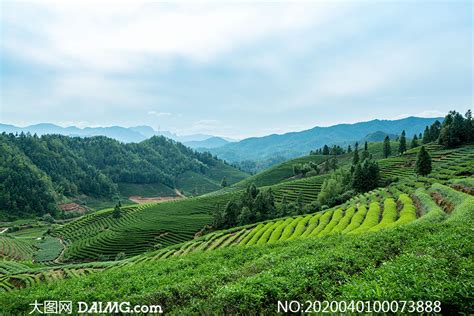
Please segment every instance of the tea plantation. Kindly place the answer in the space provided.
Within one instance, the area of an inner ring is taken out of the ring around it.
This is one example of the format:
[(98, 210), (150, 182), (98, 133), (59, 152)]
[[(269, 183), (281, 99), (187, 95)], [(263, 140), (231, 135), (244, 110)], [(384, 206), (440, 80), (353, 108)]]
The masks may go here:
[[(199, 197), (161, 203), (122, 207), (120, 215), (115, 217), (112, 209), (107, 209), (84, 216), (67, 224), (54, 227), (41, 240), (22, 239), (6, 234), (0, 237), (0, 252), (5, 261), (0, 261), (0, 312), (7, 314), (22, 314), (29, 311), (29, 303), (37, 299), (87, 300), (91, 297), (112, 301), (125, 297), (136, 303), (160, 303), (166, 311), (178, 314), (199, 313), (244, 313), (250, 309), (258, 313), (275, 313), (275, 300), (390, 299), (396, 297), (402, 299), (441, 300), (445, 312), (474, 312), (472, 283), (474, 267), (472, 254), (474, 199), (473, 195), (474, 146), (470, 145), (448, 150), (434, 144), (427, 147), (433, 159), (433, 172), (426, 177), (414, 175), (414, 166), (418, 149), (412, 149), (400, 156), (379, 160), (382, 182), (390, 180), (391, 184), (354, 197), (345, 203), (316, 213), (284, 217), (218, 231), (210, 231), (214, 210), (221, 209), (239, 190), (239, 185)], [(283, 179), (271, 185), (277, 203), (285, 196), (292, 202), (300, 195), (306, 204), (315, 200), (327, 174), (297, 179)]]

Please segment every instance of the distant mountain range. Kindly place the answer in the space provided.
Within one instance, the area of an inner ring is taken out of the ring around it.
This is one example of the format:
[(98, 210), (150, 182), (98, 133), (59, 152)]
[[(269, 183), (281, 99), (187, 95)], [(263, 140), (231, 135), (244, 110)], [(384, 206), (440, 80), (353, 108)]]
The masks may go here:
[(436, 120), (443, 121), (443, 118), (429, 118), (409, 117), (404, 119), (394, 120), (375, 120), (351, 124), (340, 124), (328, 127), (317, 127), (299, 132), (292, 132), (284, 134), (274, 134), (262, 137), (257, 137), (245, 139), (241, 141), (227, 144), (220, 147), (207, 149), (212, 153), (216, 155), (220, 158), (232, 162), (239, 162), (247, 160), (258, 161), (266, 160), (272, 157), (281, 156), (287, 159), (308, 154), (310, 150), (317, 149), (325, 145), (346, 145), (364, 139), (375, 141), (381, 141), (387, 134), (392, 135), (400, 135), (404, 129), (408, 138), (410, 138), (415, 134), (422, 133), (427, 125), (431, 125)]
[(404, 119), (394, 120), (375, 120), (351, 124), (340, 124), (328, 127), (315, 127), (311, 129), (298, 132), (292, 132), (284, 134), (274, 134), (262, 137), (255, 137), (237, 141), (226, 138), (203, 134), (186, 135), (182, 136), (166, 131), (157, 131), (149, 126), (122, 127), (118, 126), (104, 127), (93, 127), (79, 128), (74, 126), (68, 127), (62, 127), (52, 124), (44, 123), (23, 127), (19, 127), (12, 125), (0, 124), (0, 132), (14, 133), (27, 132), (38, 135), (51, 134), (86, 137), (102, 135), (127, 143), (140, 142), (158, 134), (182, 143), (189, 147), (202, 151), (208, 151), (222, 159), (235, 163), (248, 160), (255, 161), (264, 161), (278, 156), (282, 159), (287, 159), (308, 154), (310, 150), (318, 149), (324, 145), (345, 145), (359, 141), (381, 141), (388, 134), (392, 139), (405, 130), (408, 138), (423, 131), (426, 126), (432, 124), (436, 119), (442, 122), (443, 118), (429, 118), (409, 117)]
[(184, 145), (194, 149), (202, 150), (220, 147), (229, 143), (231, 142), (221, 137), (212, 137), (204, 140), (198, 141), (197, 140), (193, 141), (184, 142)]
[(155, 131), (152, 127), (144, 125), (126, 128), (118, 126), (104, 127), (91, 127), (79, 128), (74, 126), (66, 127), (62, 127), (54, 124), (46, 123), (42, 123), (23, 127), (19, 127), (12, 125), (4, 124), (0, 124), (0, 132), (13, 133), (20, 133), (22, 132), (40, 135), (51, 134), (57, 134), (69, 136), (89, 137), (94, 136), (106, 136), (126, 143), (135, 142), (139, 142), (157, 135), (161, 135), (174, 140), (184, 143), (193, 148), (209, 148), (223, 145), (234, 140), (217, 137), (212, 135), (200, 134), (185, 135), (181, 136), (167, 131)]

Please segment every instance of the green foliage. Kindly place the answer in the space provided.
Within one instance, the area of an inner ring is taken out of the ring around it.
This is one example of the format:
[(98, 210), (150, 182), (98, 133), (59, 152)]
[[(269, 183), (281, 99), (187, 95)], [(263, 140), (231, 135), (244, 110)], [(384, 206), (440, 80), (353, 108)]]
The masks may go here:
[[(450, 221), (417, 221), (399, 228), (354, 236), (336, 235), (311, 240), (303, 239), (291, 242), (259, 245), (252, 247), (231, 247), (217, 251), (201, 252), (180, 257), (169, 257), (158, 264), (153, 260), (129, 264), (102, 272), (2, 294), (0, 298), (1, 311), (6, 314), (25, 314), (31, 310), (31, 302), (37, 300), (54, 300), (91, 301), (99, 293), (103, 300), (118, 301), (125, 296), (129, 297), (131, 304), (155, 304), (159, 302), (168, 313), (181, 314), (198, 314), (204, 312), (215, 314), (247, 314), (251, 312), (262, 314), (274, 313), (276, 300), (378, 300), (388, 300), (399, 297), (405, 300), (430, 300), (434, 297), (442, 303), (444, 313), (464, 312), (470, 314), (473, 310), (470, 288), (472, 277), (472, 250), (465, 246), (470, 244), (474, 210), (471, 203), (455, 207), (454, 212), (459, 215)], [(457, 195), (444, 188), (434, 188), (435, 192)]]
[(416, 220), (416, 209), (411, 198), (406, 194), (400, 194), (399, 199), (400, 202), (403, 206), (401, 211), (400, 212), (400, 216), (398, 220), (391, 225), (399, 225), (408, 223), (412, 221)]
[(380, 210), (380, 206), (378, 202), (374, 202), (370, 203), (369, 209), (363, 222), (359, 227), (351, 231), (350, 230), (350, 234), (359, 233), (365, 232), (379, 223)]
[(121, 216), (121, 207), (117, 204), (114, 208), (113, 212), (112, 213), (112, 217), (115, 218), (120, 218)]
[(356, 209), (355, 207), (351, 206), (345, 211), (344, 216), (334, 228), (331, 232), (332, 233), (340, 233), (344, 231), (347, 227), (351, 221), (355, 213)]
[(416, 173), (420, 175), (425, 176), (431, 173), (432, 169), (432, 163), (430, 154), (427, 152), (424, 146), (420, 146), (422, 147), (418, 153), (415, 168)]
[(274, 229), (272, 232), (270, 237), (268, 241), (269, 243), (273, 243), (279, 240), (281, 236), (283, 231), (293, 220), (292, 218), (287, 218), (289, 219), (279, 221), (274, 224), (276, 224)]
[(311, 233), (315, 230), (319, 223), (319, 221), (323, 213), (321, 212), (319, 213), (317, 213), (310, 218), (307, 225), (306, 229), (303, 234), (299, 235), (302, 237), (309, 237)]
[(235, 196), (227, 203), (222, 215), (217, 210), (214, 214), (214, 223), (216, 228), (225, 228), (234, 226), (238, 223), (244, 225), (273, 218), (276, 216), (276, 209), (273, 192), (271, 187), (265, 190), (261, 191), (254, 184), (250, 184), (240, 195)]
[(402, 154), (406, 152), (407, 148), (406, 137), (404, 129), (400, 137), (399, 146), (399, 153)]
[(83, 194), (94, 197), (111, 199), (117, 195), (117, 183), (149, 184), (159, 183), (174, 189), (176, 179), (185, 172), (194, 172), (202, 179), (206, 179), (218, 187), (218, 183), (214, 183), (226, 176), (228, 182), (232, 178), (233, 183), (245, 178), (245, 174), (212, 157), (209, 153), (199, 153), (166, 138), (156, 136), (140, 143), (124, 144), (106, 137), (92, 137), (84, 138), (55, 135), (46, 135), (39, 137), (22, 134), (18, 136), (2, 133), (0, 137), (0, 211), (7, 213), (11, 216), (41, 215), (49, 213), (55, 216), (58, 211), (56, 205), (61, 196), (72, 197)]
[(340, 169), (335, 172), (331, 174), (329, 178), (326, 178), (322, 185), (321, 190), (318, 195), (318, 202), (322, 205), (333, 205), (341, 201), (338, 197), (343, 193), (350, 189), (350, 184), (351, 180), (350, 173), (342, 169)]
[(354, 171), (353, 178), (353, 182), (352, 187), (358, 192), (367, 192), (374, 189), (378, 186), (380, 179), (380, 170), (377, 162), (371, 159), (367, 159), (361, 164), (357, 164)]
[(363, 222), (365, 218), (367, 211), (367, 209), (365, 205), (360, 205), (357, 209), (357, 211), (352, 218), (352, 219), (350, 223), (342, 232), (343, 233), (348, 233), (353, 231), (354, 230), (358, 229)]
[(343, 217), (343, 209), (339, 208), (335, 210), (331, 219), (331, 220), (326, 226), (318, 235), (318, 237), (320, 237), (328, 234), (337, 226), (339, 222)]
[(415, 148), (419, 146), (418, 142), (418, 138), (416, 134), (415, 134), (412, 139), (411, 143), (410, 148)]
[(33, 258), (35, 262), (48, 262), (52, 261), (58, 257), (64, 248), (62, 244), (58, 238), (45, 237), (38, 245), (38, 249)]
[(225, 187), (229, 186), (228, 185), (226, 177), (223, 177), (221, 183), (221, 187), (225, 188)]
[(390, 139), (388, 135), (387, 135), (384, 140), (383, 147), (383, 155), (385, 159), (391, 155), (391, 148)]
[(380, 223), (375, 226), (371, 227), (369, 231), (377, 231), (381, 229), (389, 227), (389, 226), (397, 220), (398, 214), (397, 210), (397, 206), (395, 202), (392, 198), (387, 198), (384, 202), (384, 208), (382, 216)]
[(458, 146), (462, 144), (473, 140), (474, 128), (473, 121), (470, 112), (466, 113), (466, 119), (459, 113), (455, 111), (450, 111), (443, 122), (439, 136), (438, 140), (440, 144), (448, 148), (453, 148)]
[(330, 221), (334, 212), (333, 210), (327, 210), (322, 214), (320, 218), (317, 226), (309, 235), (309, 237), (317, 237), (321, 231), (323, 231), (326, 226)]

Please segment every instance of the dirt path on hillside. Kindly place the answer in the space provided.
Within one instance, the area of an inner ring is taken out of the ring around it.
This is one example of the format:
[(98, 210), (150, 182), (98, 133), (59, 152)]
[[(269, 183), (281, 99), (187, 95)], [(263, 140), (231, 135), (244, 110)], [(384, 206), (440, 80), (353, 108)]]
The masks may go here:
[(178, 197), (185, 198), (185, 196), (177, 189), (174, 190)]
[(0, 234), (6, 233), (5, 232), (9, 229), (7, 228), (6, 228), (2, 230), (1, 229)]
[(62, 238), (58, 238), (60, 242), (63, 247), (62, 251), (61, 252), (57, 258), (52, 261), (55, 263), (60, 263), (61, 259), (62, 260), (64, 253), (66, 249), (66, 246)]

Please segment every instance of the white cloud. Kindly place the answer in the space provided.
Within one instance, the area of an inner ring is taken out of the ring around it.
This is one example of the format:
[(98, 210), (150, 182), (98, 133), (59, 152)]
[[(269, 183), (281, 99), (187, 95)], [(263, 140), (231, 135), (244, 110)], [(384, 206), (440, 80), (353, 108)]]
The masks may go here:
[[(25, 58), (54, 66), (91, 69), (124, 70), (142, 65), (143, 61), (152, 56), (171, 57), (180, 57), (201, 62), (209, 61), (222, 54), (256, 41), (271, 34), (276, 34), (320, 23), (336, 13), (339, 5), (322, 3), (311, 4), (271, 3), (260, 4), (238, 3), (217, 6), (213, 4), (168, 4), (152, 2), (124, 2), (100, 4), (82, 3), (47, 2), (38, 6), (13, 4), (4, 5), (3, 23), (8, 23), (34, 36), (36, 45), (32, 45), (30, 38), (6, 34), (5, 48)], [(40, 13), (43, 18), (35, 19), (35, 7)]]
[(169, 112), (161, 112), (153, 110), (152, 111), (148, 111), (147, 113), (148, 115), (159, 116), (170, 116), (173, 114)]

